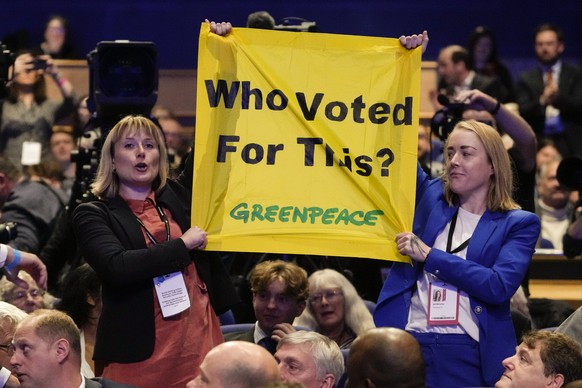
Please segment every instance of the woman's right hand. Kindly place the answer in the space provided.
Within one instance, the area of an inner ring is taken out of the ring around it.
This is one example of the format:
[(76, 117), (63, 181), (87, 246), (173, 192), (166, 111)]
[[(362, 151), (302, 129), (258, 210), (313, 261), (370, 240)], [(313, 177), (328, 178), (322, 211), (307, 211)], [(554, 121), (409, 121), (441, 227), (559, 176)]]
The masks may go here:
[(190, 228), (180, 237), (188, 249), (188, 250), (199, 249), (205, 249), (207, 242), (207, 232), (197, 226), (195, 226)]

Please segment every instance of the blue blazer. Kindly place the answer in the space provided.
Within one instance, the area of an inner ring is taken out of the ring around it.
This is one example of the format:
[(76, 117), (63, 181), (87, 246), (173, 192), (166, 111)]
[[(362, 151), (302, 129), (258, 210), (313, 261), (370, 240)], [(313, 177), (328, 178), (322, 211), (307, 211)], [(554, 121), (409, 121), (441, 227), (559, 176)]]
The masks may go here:
[[(520, 210), (493, 212), (487, 210), (480, 219), (468, 246), (466, 260), (437, 249), (432, 249), (425, 263), (408, 263), (395, 262), (379, 296), (374, 316), (377, 327), (386, 326), (404, 329), (408, 320), (412, 294), (416, 287), (416, 282), (423, 269), (456, 286), (469, 295), (472, 310), (478, 321), (482, 376), (491, 387), (503, 373), (502, 360), (515, 352), (516, 340), (510, 314), (509, 301), (519, 286), (529, 266), (540, 231), (540, 220), (535, 214)], [(441, 179), (429, 180), (423, 169), (417, 168), (417, 199), (413, 230), (427, 245), (432, 246), (437, 236), (452, 218), (457, 208), (448, 206), (443, 193), (443, 185)]]

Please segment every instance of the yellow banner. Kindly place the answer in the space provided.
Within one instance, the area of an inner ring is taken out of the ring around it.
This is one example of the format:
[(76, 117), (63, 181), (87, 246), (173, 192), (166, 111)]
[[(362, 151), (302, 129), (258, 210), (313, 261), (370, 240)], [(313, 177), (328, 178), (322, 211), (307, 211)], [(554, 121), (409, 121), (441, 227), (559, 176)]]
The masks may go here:
[(399, 261), (409, 261), (396, 250), (395, 233), (412, 230), (415, 195), (421, 61), (421, 49), (405, 50), (396, 39), (236, 28), (225, 37), (210, 33), (208, 25), (203, 22), (199, 42), (199, 49), (192, 223), (208, 231), (208, 250), (322, 255), (371, 258)]

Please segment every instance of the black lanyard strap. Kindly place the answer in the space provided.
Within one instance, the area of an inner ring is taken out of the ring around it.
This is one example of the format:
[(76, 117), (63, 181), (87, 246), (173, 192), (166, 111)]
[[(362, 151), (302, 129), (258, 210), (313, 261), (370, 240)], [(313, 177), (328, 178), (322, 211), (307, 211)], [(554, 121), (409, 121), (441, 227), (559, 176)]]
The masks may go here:
[[(164, 223), (165, 228), (166, 232), (166, 241), (170, 241), (170, 228), (169, 221), (162, 208), (156, 204), (154, 206), (156, 209), (160, 218)], [(144, 230), (148, 238), (154, 245), (158, 244), (157, 240), (155, 238), (140, 219), (136, 216), (136, 218), (138, 222)], [(149, 201), (154, 202), (148, 198)]]
[(457, 253), (461, 251), (467, 247), (471, 238), (468, 239), (461, 244), (456, 248), (452, 250), (451, 251), (452, 240), (457, 219), (458, 213), (458, 208), (451, 221), (451, 222), (448, 235), (446, 251), (449, 253), (453, 254)]

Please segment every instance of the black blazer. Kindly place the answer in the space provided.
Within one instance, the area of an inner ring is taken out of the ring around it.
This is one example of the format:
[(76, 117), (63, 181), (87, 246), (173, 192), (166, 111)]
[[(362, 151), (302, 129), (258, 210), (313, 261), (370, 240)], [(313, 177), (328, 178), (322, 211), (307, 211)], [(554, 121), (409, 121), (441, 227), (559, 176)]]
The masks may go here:
[[(189, 252), (181, 239), (172, 240), (147, 248), (140, 224), (124, 200), (120, 196), (106, 201), (97, 201), (79, 205), (75, 210), (73, 217), (74, 228), (81, 252), (87, 261), (95, 270), (103, 282), (102, 291), (103, 308), (97, 331), (97, 337), (93, 359), (118, 362), (135, 362), (145, 360), (153, 353), (155, 337), (154, 314), (153, 277), (180, 270), (193, 261), (201, 278), (207, 286), (211, 303), (217, 315), (226, 311), (239, 300), (229, 277), (218, 254), (214, 252), (198, 251)], [(177, 182), (169, 181), (166, 187), (156, 195), (156, 202), (169, 210), (183, 232), (190, 227), (190, 192)]]

